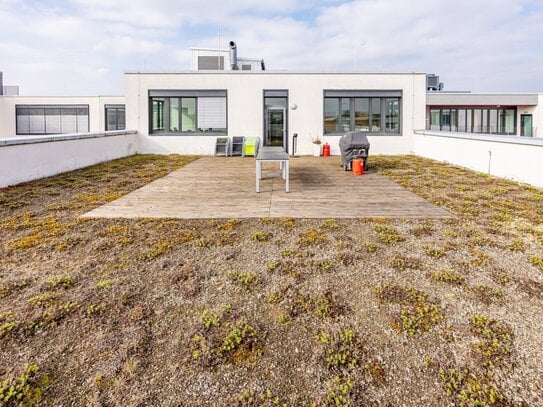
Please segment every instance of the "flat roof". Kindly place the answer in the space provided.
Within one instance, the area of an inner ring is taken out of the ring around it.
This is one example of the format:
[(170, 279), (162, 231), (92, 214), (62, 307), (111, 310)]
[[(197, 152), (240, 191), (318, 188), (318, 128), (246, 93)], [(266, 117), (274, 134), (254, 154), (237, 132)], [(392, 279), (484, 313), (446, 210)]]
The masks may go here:
[(479, 105), (483, 106), (488, 105), (519, 106), (533, 106), (538, 105), (539, 93), (457, 93), (435, 92), (428, 92), (426, 95), (426, 104), (430, 106), (449, 105), (453, 106), (458, 105), (476, 106)]
[(125, 98), (125, 95), (0, 95), (0, 97), (9, 98), (75, 98), (73, 99), (80, 98)]
[(252, 71), (232, 70), (189, 70), (167, 71), (136, 71), (130, 70), (125, 72), (125, 74), (159, 75), (167, 75), (212, 74), (235, 75), (265, 75), (272, 74), (276, 75), (280, 74), (283, 75), (287, 74), (300, 75), (427, 75), (423, 72), (368, 72), (346, 71), (304, 71), (282, 70), (266, 70), (262, 71), (256, 70)]

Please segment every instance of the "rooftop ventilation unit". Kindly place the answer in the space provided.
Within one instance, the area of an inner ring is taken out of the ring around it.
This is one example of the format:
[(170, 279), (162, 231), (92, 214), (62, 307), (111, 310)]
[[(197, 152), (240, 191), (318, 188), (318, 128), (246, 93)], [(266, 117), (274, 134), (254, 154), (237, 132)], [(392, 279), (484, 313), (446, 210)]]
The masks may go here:
[(426, 85), (427, 91), (442, 91), (445, 85), (441, 82), (439, 82), (439, 76), (438, 76), (434, 74), (430, 74), (426, 75)]

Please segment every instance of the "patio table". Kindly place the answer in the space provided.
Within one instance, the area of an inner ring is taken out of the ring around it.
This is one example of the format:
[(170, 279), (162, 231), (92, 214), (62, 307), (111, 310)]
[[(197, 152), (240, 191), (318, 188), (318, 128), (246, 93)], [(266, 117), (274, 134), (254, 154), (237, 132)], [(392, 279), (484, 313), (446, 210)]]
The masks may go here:
[(259, 184), (262, 177), (262, 162), (279, 162), (281, 171), (282, 177), (285, 181), (285, 192), (289, 192), (289, 157), (285, 150), (281, 147), (261, 147), (258, 151), (256, 158), (256, 193), (260, 192)]

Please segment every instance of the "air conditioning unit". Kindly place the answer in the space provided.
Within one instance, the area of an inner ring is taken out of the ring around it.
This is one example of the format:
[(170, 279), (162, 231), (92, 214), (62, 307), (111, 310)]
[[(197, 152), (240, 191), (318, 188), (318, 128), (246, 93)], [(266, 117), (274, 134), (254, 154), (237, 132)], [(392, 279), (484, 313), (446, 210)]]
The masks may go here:
[(428, 74), (426, 77), (426, 83), (427, 91), (438, 91), (442, 89), (443, 85), (443, 84), (439, 82), (439, 76), (438, 76), (434, 74)]

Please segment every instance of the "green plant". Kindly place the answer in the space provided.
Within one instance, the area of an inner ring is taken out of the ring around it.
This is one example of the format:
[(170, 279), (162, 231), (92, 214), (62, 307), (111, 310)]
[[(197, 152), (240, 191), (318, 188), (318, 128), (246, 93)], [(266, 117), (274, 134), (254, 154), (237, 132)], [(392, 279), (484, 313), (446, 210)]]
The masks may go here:
[(371, 253), (376, 252), (379, 247), (378, 245), (372, 242), (368, 242), (364, 243), (364, 246), (367, 251), (367, 252)]
[(400, 255), (395, 255), (388, 260), (388, 266), (392, 268), (397, 271), (403, 271), (409, 269), (415, 270), (416, 269), (420, 269), (422, 266), (421, 262), (417, 258)]
[(337, 220), (333, 218), (329, 218), (324, 220), (320, 223), (320, 227), (322, 228), (329, 229), (336, 229), (341, 227), (341, 225), (337, 223)]
[(283, 314), (280, 314), (278, 318), (277, 317), (277, 322), (280, 324), (284, 324), (288, 323), (289, 319), (287, 315)]
[(267, 232), (257, 231), (258, 232), (254, 232), (251, 236), (251, 239), (255, 241), (260, 242), (268, 241), (270, 236), (269, 235)]
[(152, 249), (140, 255), (140, 260), (152, 260), (169, 252), (173, 249), (173, 245), (170, 241), (164, 240), (154, 243)]
[(0, 313), (0, 337), (1, 339), (4, 335), (13, 330), (17, 327), (18, 322), (15, 316), (12, 312), (4, 312)]
[(444, 249), (433, 247), (428, 246), (424, 246), (423, 249), (426, 255), (436, 260), (441, 258), (445, 256), (446, 253)]
[(35, 364), (27, 364), (20, 376), (13, 376), (5, 378), (0, 377), (0, 403), (3, 407), (20, 405), (25, 406), (38, 405), (42, 397), (44, 389), (49, 383), (47, 375), (39, 375), (40, 368)]
[(268, 262), (266, 266), (267, 270), (271, 272), (276, 270), (280, 265), (280, 262), (278, 261), (270, 261), (272, 262)]
[(488, 367), (493, 367), (501, 365), (511, 354), (513, 343), (513, 334), (512, 329), (508, 326), (495, 320), (479, 314), (475, 314), (470, 317), (470, 322), (471, 332), (483, 340), (475, 346), (484, 361), (484, 365)]
[(283, 402), (279, 396), (274, 394), (271, 390), (267, 390), (263, 393), (258, 393), (250, 389), (245, 389), (237, 398), (237, 405), (241, 407), (270, 407), (274, 406), (283, 407), (287, 407), (287, 403)]
[(477, 285), (472, 288), (472, 290), (483, 303), (488, 304), (492, 303), (492, 302), (501, 300), (504, 296), (503, 291), (499, 288), (490, 287), (485, 285)]
[(292, 228), (295, 224), (295, 219), (289, 217), (287, 218), (281, 218), (280, 220), (280, 224), (284, 227), (288, 229)]
[(246, 290), (249, 290), (255, 286), (260, 282), (260, 277), (257, 273), (249, 272), (245, 272), (234, 270), (228, 272), (228, 276), (230, 280), (237, 284), (241, 286)]
[(317, 245), (322, 243), (326, 241), (327, 240), (326, 236), (322, 233), (315, 229), (311, 229), (301, 234), (300, 233), (298, 243), (301, 245), (306, 246)]
[(327, 390), (327, 392), (322, 404), (323, 407), (328, 407), (347, 406), (352, 404), (352, 391), (354, 386), (354, 382), (350, 377), (340, 376), (336, 376), (329, 380), (325, 383)]
[(315, 263), (315, 265), (319, 271), (325, 272), (329, 272), (333, 269), (334, 263), (330, 260), (320, 260)]
[(205, 248), (209, 247), (209, 242), (206, 238), (202, 237), (201, 237), (193, 240), (195, 246), (201, 248)]
[(379, 234), (379, 238), (382, 243), (391, 245), (395, 245), (405, 240), (405, 239), (394, 227), (381, 224), (376, 224), (374, 227), (375, 231)]
[(543, 257), (536, 256), (532, 256), (530, 259), (530, 264), (536, 267), (538, 267), (543, 273)]
[(503, 394), (498, 390), (488, 377), (479, 378), (472, 373), (467, 369), (463, 369), (449, 368), (445, 369), (441, 368), (439, 372), (439, 377), (443, 384), (445, 392), (453, 401), (454, 404), (463, 407), (485, 407), (495, 405), (503, 405), (500, 403), (505, 401)]
[(393, 321), (393, 327), (405, 332), (411, 336), (421, 332), (426, 332), (436, 325), (444, 319), (442, 312), (437, 305), (429, 300), (427, 293), (408, 287), (404, 287), (394, 284), (388, 284), (376, 287), (373, 291), (380, 301), (384, 303), (395, 303), (400, 305), (400, 310), (396, 320)]
[(352, 328), (348, 327), (344, 327), (335, 330), (325, 331), (320, 331), (315, 338), (324, 346), (324, 358), (327, 365), (330, 369), (338, 371), (350, 371), (359, 367), (363, 358), (363, 352), (362, 345), (358, 336)]
[(50, 288), (57, 288), (61, 287), (65, 289), (72, 288), (73, 284), (71, 276), (67, 275), (66, 276), (51, 278), (46, 281), (46, 285)]
[(524, 252), (526, 249), (525, 244), (522, 238), (514, 238), (511, 243), (509, 247), (510, 250), (513, 251)]
[(443, 269), (443, 270), (432, 273), (432, 278), (437, 281), (457, 285), (461, 285), (465, 283), (465, 278), (461, 275), (455, 272), (450, 269)]
[(230, 231), (234, 229), (236, 226), (240, 224), (240, 220), (235, 218), (230, 218), (224, 223), (219, 225), (218, 228), (220, 230), (226, 231)]
[(489, 264), (490, 262), (490, 257), (486, 254), (480, 251), (475, 249), (472, 249), (468, 252), (473, 256), (471, 262), (472, 265), (479, 266), (484, 266)]
[(36, 306), (42, 307), (53, 304), (56, 302), (56, 295), (51, 293), (43, 293), (32, 297), (28, 300), (29, 303)]
[(220, 326), (220, 319), (219, 315), (215, 312), (205, 309), (202, 313), (199, 318), (199, 321), (207, 328), (216, 327)]
[(234, 326), (228, 331), (223, 340), (222, 350), (228, 352), (236, 349), (245, 341), (253, 340), (256, 336), (256, 331), (254, 327), (248, 324), (246, 320), (243, 318), (238, 320)]
[(98, 315), (105, 311), (107, 307), (108, 306), (104, 303), (100, 303), (102, 304), (92, 304), (88, 306), (86, 310), (86, 314), (89, 316)]
[(100, 289), (111, 289), (113, 284), (113, 283), (111, 279), (102, 279), (97, 282), (96, 287)]

